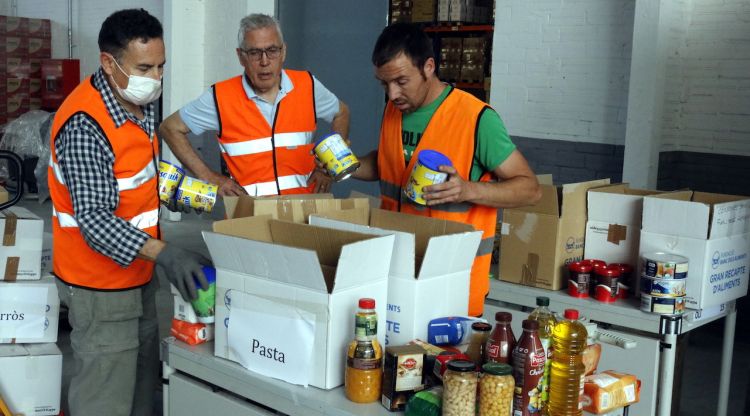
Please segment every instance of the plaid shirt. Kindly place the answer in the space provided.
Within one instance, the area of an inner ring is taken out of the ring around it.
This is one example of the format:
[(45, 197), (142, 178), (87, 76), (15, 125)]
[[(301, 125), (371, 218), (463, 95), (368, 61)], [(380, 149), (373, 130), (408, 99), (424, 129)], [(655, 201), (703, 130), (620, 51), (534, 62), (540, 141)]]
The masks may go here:
[[(92, 249), (112, 259), (123, 267), (129, 266), (150, 236), (113, 213), (119, 204), (119, 191), (113, 168), (115, 157), (108, 139), (101, 131), (92, 117), (86, 114), (78, 113), (69, 120), (54, 142), (58, 163), (72, 200), (75, 217), (85, 240)], [(154, 131), (154, 104), (149, 104), (142, 108), (145, 116), (143, 120), (139, 120), (118, 102), (105, 78), (106, 74), (100, 68), (92, 77), (94, 86), (100, 93), (110, 116), (118, 128), (130, 120), (151, 136)]]

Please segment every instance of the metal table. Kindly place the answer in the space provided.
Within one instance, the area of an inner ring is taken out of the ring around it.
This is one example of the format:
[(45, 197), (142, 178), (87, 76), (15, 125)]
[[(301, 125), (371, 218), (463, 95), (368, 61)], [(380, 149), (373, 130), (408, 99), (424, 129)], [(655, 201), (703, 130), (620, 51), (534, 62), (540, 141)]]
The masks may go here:
[(290, 415), (375, 416), (383, 416), (392, 414), (378, 403), (357, 404), (346, 399), (342, 387), (330, 390), (324, 390), (313, 387), (301, 387), (251, 372), (234, 362), (215, 357), (213, 353), (214, 343), (210, 342), (196, 346), (190, 346), (173, 338), (165, 338), (161, 345), (161, 358), (163, 365), (165, 415), (204, 414), (225, 415), (275, 415), (279, 412)]
[(675, 348), (678, 335), (725, 317), (725, 325), (722, 351), (721, 370), (717, 416), (727, 416), (732, 357), (736, 320), (736, 302), (732, 301), (711, 309), (702, 311), (689, 310), (681, 316), (666, 316), (646, 313), (639, 310), (640, 303), (638, 299), (619, 300), (613, 304), (605, 304), (589, 298), (583, 299), (569, 296), (566, 291), (551, 291), (497, 280), (493, 280), (487, 300), (488, 304), (496, 303), (521, 307), (536, 308), (536, 296), (545, 296), (550, 298), (550, 309), (561, 311), (567, 308), (575, 308), (593, 321), (607, 324), (624, 329), (656, 334), (661, 338), (660, 356), (659, 390), (657, 416), (670, 416), (674, 378)]

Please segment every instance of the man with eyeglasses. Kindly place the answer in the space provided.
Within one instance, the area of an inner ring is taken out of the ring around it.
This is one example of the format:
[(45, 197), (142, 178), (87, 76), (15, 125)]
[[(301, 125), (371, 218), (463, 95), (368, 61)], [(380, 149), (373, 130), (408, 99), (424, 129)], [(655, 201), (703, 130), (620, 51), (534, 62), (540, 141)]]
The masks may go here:
[[(178, 159), (200, 179), (219, 185), (219, 194), (224, 196), (248, 194), (255, 196), (325, 192), (330, 190), (331, 179), (315, 168), (312, 138), (319, 118), (331, 123), (332, 130), (347, 138), (349, 127), (349, 108), (308, 72), (282, 69), (287, 50), (278, 22), (272, 17), (261, 14), (251, 14), (241, 20), (238, 36), (239, 45), (236, 51), (240, 63), (244, 68), (244, 74), (214, 84), (211, 89), (167, 118), (160, 127), (160, 132)], [(206, 131), (216, 131), (221, 152), (232, 178), (226, 177), (210, 169), (191, 146), (187, 137), (188, 133), (200, 134)]]

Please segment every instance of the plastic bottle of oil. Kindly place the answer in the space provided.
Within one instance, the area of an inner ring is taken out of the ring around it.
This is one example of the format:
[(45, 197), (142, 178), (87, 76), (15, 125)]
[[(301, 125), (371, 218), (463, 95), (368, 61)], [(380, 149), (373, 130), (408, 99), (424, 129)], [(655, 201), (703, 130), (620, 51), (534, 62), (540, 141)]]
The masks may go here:
[(539, 335), (546, 355), (546, 359), (542, 384), (542, 390), (540, 394), (540, 400), (544, 413), (548, 405), (549, 395), (549, 382), (553, 351), (552, 344), (552, 333), (557, 321), (554, 315), (548, 308), (550, 302), (549, 298), (540, 296), (536, 298), (536, 302), (537, 308), (529, 315), (529, 319), (539, 322)]
[(355, 316), (355, 339), (349, 344), (347, 356), (347, 365), (345, 371), (345, 394), (348, 399), (357, 403), (370, 403), (380, 399), (382, 374), (382, 348), (377, 339), (377, 316), (375, 310), (375, 300), (370, 298), (361, 298), (358, 303), (359, 309)]
[(574, 309), (566, 309), (564, 315), (564, 320), (557, 323), (554, 328), (552, 334), (554, 350), (550, 374), (550, 391), (548, 407), (548, 415), (556, 416), (582, 415), (582, 408), (580, 399), (583, 389), (583, 381), (585, 369), (582, 359), (587, 340), (587, 332), (584, 326), (578, 321), (579, 315), (578, 311)]

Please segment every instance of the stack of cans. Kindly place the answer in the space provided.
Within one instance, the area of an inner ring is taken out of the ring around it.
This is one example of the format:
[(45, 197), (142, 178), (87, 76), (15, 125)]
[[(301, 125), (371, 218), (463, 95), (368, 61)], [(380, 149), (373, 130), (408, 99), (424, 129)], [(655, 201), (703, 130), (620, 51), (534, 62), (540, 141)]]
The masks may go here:
[(641, 311), (666, 315), (680, 314), (684, 312), (688, 269), (688, 259), (680, 255), (660, 252), (644, 253), (641, 259), (641, 274), (640, 281)]
[(160, 200), (166, 204), (174, 201), (178, 207), (182, 205), (188, 206), (206, 212), (211, 212), (217, 198), (218, 186), (187, 176), (182, 168), (166, 161), (162, 160), (159, 164), (159, 170), (158, 191)]

